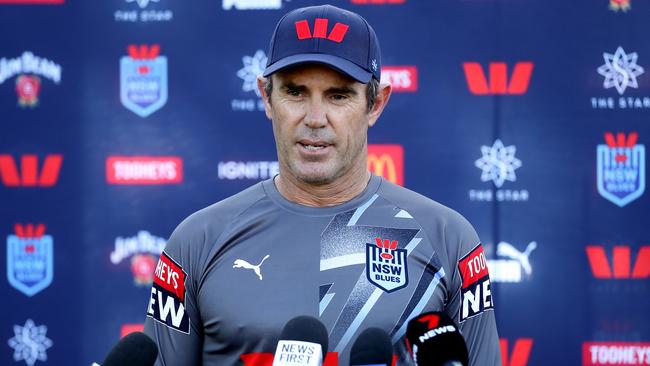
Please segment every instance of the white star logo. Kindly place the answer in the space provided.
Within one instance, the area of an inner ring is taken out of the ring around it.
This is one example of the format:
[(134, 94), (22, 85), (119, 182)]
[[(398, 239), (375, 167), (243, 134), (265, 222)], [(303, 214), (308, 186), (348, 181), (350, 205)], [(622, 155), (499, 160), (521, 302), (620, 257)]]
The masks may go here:
[(259, 98), (261, 96), (257, 86), (257, 77), (262, 74), (266, 66), (267, 58), (263, 50), (259, 50), (252, 56), (243, 56), (242, 61), (245, 66), (236, 73), (238, 77), (244, 80), (242, 87), (244, 92), (254, 91)]
[(475, 161), (475, 166), (482, 170), (481, 179), (484, 182), (492, 180), (497, 188), (501, 187), (505, 181), (516, 181), (516, 177), (515, 170), (522, 166), (521, 160), (515, 158), (516, 146), (504, 146), (501, 140), (497, 139), (491, 147), (485, 145), (481, 147), (482, 157)]
[(375, 60), (377, 59), (373, 59), (372, 62), (372, 67), (374, 71), (377, 71), (378, 65), (377, 61)]
[(141, 9), (144, 8), (145, 8), (148, 6), (149, 2), (158, 2), (161, 0), (126, 0), (127, 3), (130, 3), (135, 1)]
[(622, 47), (619, 46), (614, 54), (603, 53), (605, 64), (598, 68), (598, 73), (605, 77), (603, 85), (605, 89), (615, 87), (620, 95), (624, 93), (627, 87), (638, 88), (637, 77), (644, 73), (644, 69), (637, 65), (638, 56), (636, 52), (626, 54)]
[(14, 325), (14, 332), (15, 336), (8, 341), (9, 346), (14, 349), (13, 359), (17, 362), (23, 360), (29, 366), (33, 366), (36, 360), (46, 362), (47, 358), (46, 350), (54, 344), (50, 339), (46, 337), (47, 327), (43, 325), (37, 327), (32, 319), (28, 319), (24, 326)]

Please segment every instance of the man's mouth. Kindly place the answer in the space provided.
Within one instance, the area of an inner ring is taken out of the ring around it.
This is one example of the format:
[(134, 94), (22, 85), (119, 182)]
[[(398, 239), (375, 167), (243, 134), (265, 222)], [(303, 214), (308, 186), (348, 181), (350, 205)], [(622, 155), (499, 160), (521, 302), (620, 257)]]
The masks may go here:
[(324, 149), (331, 145), (327, 143), (320, 141), (301, 140), (297, 142), (300, 145), (306, 150), (309, 151), (319, 151)]

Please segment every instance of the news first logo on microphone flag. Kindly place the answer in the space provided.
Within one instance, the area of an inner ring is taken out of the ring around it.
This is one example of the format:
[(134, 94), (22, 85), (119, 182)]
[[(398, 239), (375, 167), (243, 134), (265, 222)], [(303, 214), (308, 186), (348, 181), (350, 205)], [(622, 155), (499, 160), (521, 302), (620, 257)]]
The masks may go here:
[(147, 311), (147, 316), (165, 325), (170, 328), (186, 334), (190, 334), (189, 316), (186, 311), (185, 302), (186, 291), (185, 284), (187, 274), (180, 265), (164, 252), (162, 252), (154, 273), (154, 279)]

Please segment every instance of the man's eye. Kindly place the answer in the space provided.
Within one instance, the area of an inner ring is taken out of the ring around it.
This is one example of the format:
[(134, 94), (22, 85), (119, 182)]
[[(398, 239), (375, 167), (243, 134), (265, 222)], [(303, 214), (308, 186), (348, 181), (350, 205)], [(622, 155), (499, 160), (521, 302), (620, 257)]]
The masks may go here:
[(287, 94), (291, 96), (297, 97), (301, 95), (301, 92), (299, 90), (295, 90), (289, 89), (288, 91), (287, 89)]
[(347, 99), (348, 97), (347, 95), (341, 94), (335, 94), (331, 96), (332, 99), (336, 101), (342, 101)]

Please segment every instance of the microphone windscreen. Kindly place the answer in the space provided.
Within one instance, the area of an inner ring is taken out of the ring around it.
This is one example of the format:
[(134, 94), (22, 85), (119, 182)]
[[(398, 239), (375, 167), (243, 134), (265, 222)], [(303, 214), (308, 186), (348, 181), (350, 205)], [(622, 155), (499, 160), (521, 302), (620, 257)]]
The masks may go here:
[(350, 354), (350, 366), (373, 365), (385, 365), (389, 366), (392, 364), (393, 352), (393, 346), (389, 335), (383, 329), (373, 327), (365, 330), (360, 334), (352, 346)]
[(102, 364), (102, 366), (153, 366), (156, 360), (158, 353), (158, 346), (148, 336), (141, 332), (135, 332), (129, 334), (120, 340), (111, 350)]
[(279, 339), (289, 341), (298, 341), (316, 343), (321, 345), (321, 349), (324, 355), (328, 349), (328, 334), (327, 330), (320, 320), (310, 316), (298, 316), (287, 322), (282, 331)]
[(458, 362), (463, 365), (468, 365), (468, 351), (463, 337), (460, 332), (458, 327), (449, 316), (441, 312), (428, 312), (420, 315), (408, 322), (406, 336), (407, 346), (413, 357), (413, 359), (417, 365), (426, 366), (436, 366), (453, 365), (453, 362)]

